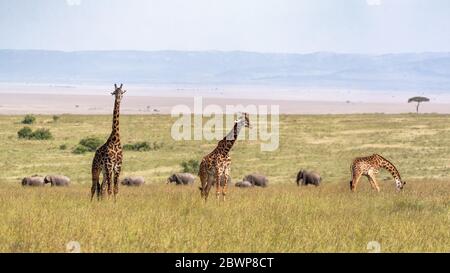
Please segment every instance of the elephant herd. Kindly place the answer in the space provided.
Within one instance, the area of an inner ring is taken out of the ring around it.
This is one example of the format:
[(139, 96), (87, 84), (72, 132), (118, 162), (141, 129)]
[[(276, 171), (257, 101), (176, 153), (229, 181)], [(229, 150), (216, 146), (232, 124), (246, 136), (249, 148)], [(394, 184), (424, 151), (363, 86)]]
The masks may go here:
[[(32, 176), (23, 178), (21, 182), (22, 186), (43, 186), (46, 184), (51, 184), (51, 186), (62, 187), (60, 186), (66, 187), (70, 185), (71, 181), (69, 177), (61, 175), (48, 175), (44, 177), (36, 175)], [(121, 182), (122, 185), (129, 186), (140, 186), (146, 183), (144, 177), (125, 177)]]
[[(269, 182), (268, 178), (266, 176), (259, 174), (249, 174), (239, 181), (234, 184), (237, 187), (241, 188), (260, 187), (264, 188), (268, 186)], [(317, 172), (302, 170), (301, 169), (297, 175), (296, 182), (298, 186), (305, 186), (310, 185), (319, 186), (322, 180), (321, 176)], [(177, 185), (192, 185), (195, 181), (196, 177), (190, 173), (175, 173), (167, 179), (167, 184), (174, 183)]]
[[(39, 176), (35, 175), (33, 176), (22, 178), (21, 186), (42, 186), (49, 184), (53, 187), (69, 186), (72, 183), (69, 177), (61, 175), (55, 175)], [(260, 187), (264, 188), (268, 186), (269, 182), (268, 178), (266, 176), (259, 174), (250, 174), (245, 176), (242, 180), (235, 183), (235, 186), (241, 188)], [(303, 186), (310, 185), (319, 186), (322, 179), (318, 173), (304, 170), (300, 170), (296, 178), (296, 182), (298, 186)], [(173, 173), (167, 180), (167, 184), (175, 183), (177, 185), (190, 185), (194, 184), (196, 178), (193, 174), (187, 173)], [(145, 178), (141, 176), (135, 176), (133, 177), (126, 177), (120, 181), (123, 186), (130, 186), (135, 187), (145, 185)]]
[[(316, 172), (308, 171), (304, 170), (300, 170), (297, 175), (296, 182), (298, 186), (305, 186), (310, 185), (319, 186), (322, 179), (320, 175)], [(237, 187), (245, 188), (257, 186), (260, 187), (268, 187), (268, 180), (265, 176), (258, 174), (251, 174), (244, 177), (242, 181), (237, 182), (235, 185)]]
[(43, 177), (35, 175), (34, 176), (28, 177), (23, 178), (21, 182), (22, 186), (43, 186), (46, 184), (51, 184), (51, 186), (69, 186), (70, 184), (70, 180), (68, 177), (60, 175), (48, 175), (44, 177)]

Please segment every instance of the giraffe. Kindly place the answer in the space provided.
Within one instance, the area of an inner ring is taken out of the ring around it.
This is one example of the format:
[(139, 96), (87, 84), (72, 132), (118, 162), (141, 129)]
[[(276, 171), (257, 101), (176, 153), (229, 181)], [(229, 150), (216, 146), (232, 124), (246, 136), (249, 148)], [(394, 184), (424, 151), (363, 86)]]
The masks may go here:
[(237, 139), (241, 129), (244, 127), (250, 127), (249, 117), (249, 113), (243, 113), (243, 116), (236, 120), (232, 129), (218, 144), (216, 148), (202, 159), (199, 171), (199, 175), (201, 182), (201, 187), (199, 188), (201, 192), (201, 197), (207, 200), (211, 186), (216, 185), (216, 196), (219, 201), (222, 194), (224, 202), (226, 197), (228, 184), (230, 177), (231, 158), (229, 153), (234, 144)]
[[(107, 188), (108, 194), (110, 197), (112, 193), (111, 184), (112, 177), (114, 182), (114, 201), (118, 193), (118, 183), (122, 165), (122, 148), (120, 138), (119, 125), (120, 109), (120, 105), (123, 95), (127, 91), (122, 89), (123, 84), (121, 84), (119, 88), (115, 83), (115, 91), (110, 94), (116, 97), (115, 98), (112, 127), (112, 131), (106, 143), (97, 149), (92, 164), (92, 176), (91, 199), (92, 202), (95, 193), (97, 193), (97, 198), (99, 199), (104, 196)], [(102, 173), (103, 179), (101, 186), (99, 182), (100, 173)]]
[(366, 157), (361, 157), (354, 159), (351, 168), (352, 179), (350, 182), (350, 188), (354, 193), (356, 190), (356, 188), (360, 179), (363, 175), (367, 177), (373, 189), (375, 189), (379, 192), (381, 191), (374, 175), (378, 173), (380, 168), (383, 168), (390, 172), (390, 173), (394, 178), (396, 185), (398, 191), (402, 190), (406, 182), (402, 180), (400, 175), (396, 167), (389, 161), (380, 155), (374, 154)]

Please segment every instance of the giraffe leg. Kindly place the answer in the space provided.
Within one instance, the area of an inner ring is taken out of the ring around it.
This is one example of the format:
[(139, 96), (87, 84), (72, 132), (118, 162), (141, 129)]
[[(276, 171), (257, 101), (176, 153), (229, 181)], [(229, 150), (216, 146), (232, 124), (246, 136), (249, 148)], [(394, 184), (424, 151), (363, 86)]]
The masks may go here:
[(110, 171), (109, 174), (109, 179), (107, 181), (107, 187), (108, 199), (110, 198), (113, 192), (112, 190), (112, 186), (113, 174), (114, 174), (113, 171)]
[(108, 181), (107, 186), (108, 199), (110, 198), (113, 193), (112, 187), (112, 183), (111, 180), (113, 180), (113, 174), (110, 175), (110, 180)]
[(202, 173), (201, 171), (200, 176), (201, 185), (200, 189), (201, 193), (201, 198), (205, 199), (205, 202), (207, 199), (207, 193), (206, 195), (207, 180), (208, 178), (203, 171)]
[(109, 200), (110, 198), (113, 193), (112, 187), (113, 179), (113, 175), (115, 171), (115, 166), (112, 164), (110, 164), (108, 170), (108, 179), (106, 180), (107, 184), (107, 188), (108, 198)]
[(380, 190), (380, 189), (376, 180), (375, 175), (377, 173), (379, 173), (375, 170), (371, 169), (372, 170), (369, 170), (367, 175), (371, 184), (372, 188), (377, 190), (378, 193)]
[[(97, 185), (97, 200), (100, 201), (101, 197), (101, 185), (99, 182)], [(105, 179), (103, 176), (102, 180), (103, 178), (102, 184), (104, 183), (104, 179)]]
[(377, 190), (377, 192), (380, 192), (380, 189), (378, 184), (376, 180), (374, 175), (372, 173), (369, 177), (369, 179), (373, 188)]
[(362, 175), (360, 172), (356, 172), (358, 173), (354, 173), (353, 176), (351, 184), (351, 190), (354, 192), (356, 192), (356, 189)]
[(223, 201), (226, 201), (227, 190), (228, 186), (229, 175), (225, 175), (224, 178), (224, 184), (222, 189)]
[(200, 188), (202, 195), (202, 199), (203, 197), (205, 204), (207, 201), (211, 188), (214, 183), (214, 178), (210, 176), (206, 173), (204, 173), (202, 177), (201, 175), (202, 183), (202, 187)]
[(228, 185), (230, 178), (230, 171), (228, 167), (225, 171), (224, 176), (224, 183), (222, 191), (223, 199), (225, 201), (226, 201), (226, 197), (227, 193)]
[(216, 197), (218, 201), (220, 200), (221, 190), (221, 183), (222, 171), (218, 169), (216, 169), (215, 177), (216, 189)]
[(375, 189), (375, 185), (372, 178), (369, 176), (367, 176), (368, 179), (372, 188)]
[(93, 166), (92, 171), (92, 178), (91, 195), (91, 201), (92, 201), (95, 194), (97, 191), (97, 197), (100, 189), (99, 177), (100, 175), (100, 170), (97, 166)]
[(207, 201), (209, 194), (210, 191), (213, 184), (211, 180), (210, 182), (209, 176), (206, 181), (205, 188), (204, 196), (205, 200), (205, 202)]
[(203, 159), (201, 163), (200, 162), (200, 167), (198, 175), (199, 175), (201, 184), (201, 188), (200, 186), (199, 189), (201, 194), (201, 198), (206, 200), (205, 201), (206, 203), (208, 196), (207, 188), (209, 176), (207, 170), (207, 165)]
[(106, 185), (106, 173), (104, 170), (102, 173), (102, 182), (100, 186), (98, 184), (97, 187), (97, 199), (100, 200), (103, 198), (104, 194), (104, 189)]
[(119, 190), (119, 181), (121, 170), (121, 166), (119, 163), (116, 167), (114, 171), (114, 201), (116, 201)]
[(104, 171), (103, 172), (103, 181), (101, 185), (101, 194), (100, 194), (102, 198), (106, 195), (107, 185), (109, 189), (110, 186), (111, 180), (111, 175), (112, 175), (110, 167), (106, 167)]

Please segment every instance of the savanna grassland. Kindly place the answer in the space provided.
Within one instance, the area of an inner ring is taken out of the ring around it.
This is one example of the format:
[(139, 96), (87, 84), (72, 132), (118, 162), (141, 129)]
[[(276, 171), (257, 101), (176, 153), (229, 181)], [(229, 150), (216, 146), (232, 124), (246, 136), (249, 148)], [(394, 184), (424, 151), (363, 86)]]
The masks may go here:
[[(36, 124), (30, 125), (33, 129), (48, 128), (54, 136), (52, 140), (19, 140), (16, 133), (25, 125), (20, 123), (22, 116), (0, 116), (0, 252), (65, 252), (67, 243), (74, 240), (80, 243), (82, 252), (367, 252), (367, 244), (372, 241), (380, 242), (382, 252), (450, 252), (450, 115), (394, 115), (372, 114), (362, 115), (280, 116), (280, 148), (273, 152), (260, 152), (261, 141), (247, 140), (238, 141), (232, 151), (232, 175), (234, 182), (251, 172), (263, 173), (270, 178), (269, 188), (238, 189), (231, 186), (227, 202), (218, 204), (213, 197), (206, 204), (200, 200), (200, 194), (196, 186), (179, 187), (164, 184), (170, 174), (181, 170), (180, 163), (192, 159), (199, 160), (215, 147), (216, 141), (174, 141), (170, 135), (173, 120), (169, 115), (121, 116), (121, 132), (123, 144), (145, 141), (163, 143), (159, 150), (141, 152), (125, 151), (123, 175), (140, 175), (146, 177), (147, 185), (139, 188), (121, 187), (118, 201), (105, 200), (99, 203), (89, 201), (91, 153), (77, 155), (71, 152), (82, 138), (92, 136), (106, 139), (111, 129), (111, 116), (91, 116), (63, 115), (55, 122), (51, 116), (37, 116)], [(397, 193), (392, 179), (386, 171), (379, 174), (381, 193), (374, 192), (364, 177), (356, 193), (349, 192), (350, 164), (353, 157), (380, 153), (396, 165), (407, 183), (403, 192)], [(63, 174), (71, 177), (73, 184), (70, 188), (24, 188), (19, 184), (22, 177), (35, 174)], [(323, 186), (316, 188), (295, 186), (295, 177), (300, 167), (318, 171), (323, 175)]]

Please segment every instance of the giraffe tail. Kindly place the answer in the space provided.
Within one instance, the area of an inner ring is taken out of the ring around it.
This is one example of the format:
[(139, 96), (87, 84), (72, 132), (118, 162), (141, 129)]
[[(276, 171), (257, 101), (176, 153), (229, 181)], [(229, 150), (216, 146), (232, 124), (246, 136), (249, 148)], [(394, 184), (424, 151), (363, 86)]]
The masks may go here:
[(353, 161), (352, 164), (350, 166), (350, 172), (351, 176), (349, 184), (350, 184), (350, 188), (352, 191), (353, 187), (354, 171), (355, 166), (354, 168), (355, 163)]

